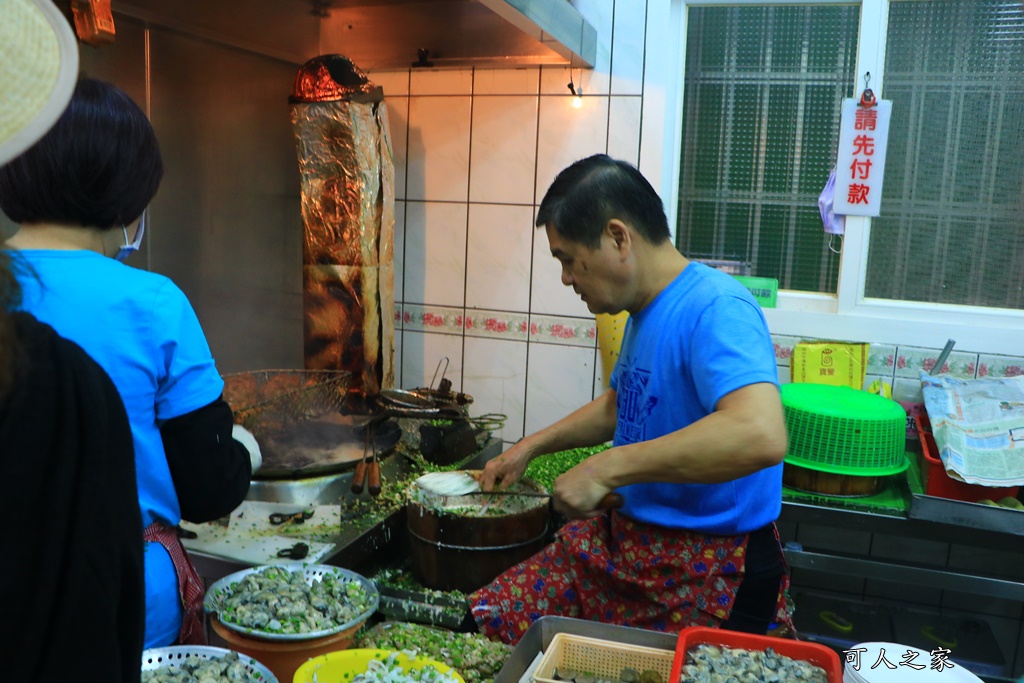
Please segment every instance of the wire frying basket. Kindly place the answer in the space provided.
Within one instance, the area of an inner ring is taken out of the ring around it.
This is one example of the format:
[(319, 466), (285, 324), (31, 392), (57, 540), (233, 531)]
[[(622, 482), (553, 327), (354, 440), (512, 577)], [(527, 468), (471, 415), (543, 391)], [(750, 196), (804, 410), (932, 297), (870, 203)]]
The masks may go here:
[(346, 371), (314, 370), (285, 370), (275, 369), (243, 372), (224, 375), (224, 399), (233, 410), (236, 423), (240, 424), (257, 436), (270, 436), (286, 431), (295, 424), (315, 419), (342, 409), (348, 396), (351, 374)]

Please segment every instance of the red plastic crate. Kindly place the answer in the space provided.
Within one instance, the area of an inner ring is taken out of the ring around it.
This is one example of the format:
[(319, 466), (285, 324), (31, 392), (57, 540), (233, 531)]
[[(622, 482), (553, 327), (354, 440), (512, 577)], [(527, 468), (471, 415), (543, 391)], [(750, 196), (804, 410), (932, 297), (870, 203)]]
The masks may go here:
[(987, 499), (996, 501), (1005, 497), (1016, 497), (1020, 487), (991, 487), (971, 484), (950, 478), (939, 456), (939, 451), (933, 436), (928, 415), (916, 415), (915, 420), (922, 447), (921, 472), (924, 483), (926, 495), (971, 502)]
[(763, 651), (770, 647), (778, 654), (797, 660), (806, 661), (825, 670), (830, 683), (843, 683), (842, 664), (837, 653), (830, 648), (820, 644), (775, 637), (764, 636), (712, 628), (698, 627), (690, 627), (682, 630), (679, 634), (669, 683), (676, 683), (681, 680), (682, 672), (688, 650), (700, 644), (708, 644), (757, 651)]

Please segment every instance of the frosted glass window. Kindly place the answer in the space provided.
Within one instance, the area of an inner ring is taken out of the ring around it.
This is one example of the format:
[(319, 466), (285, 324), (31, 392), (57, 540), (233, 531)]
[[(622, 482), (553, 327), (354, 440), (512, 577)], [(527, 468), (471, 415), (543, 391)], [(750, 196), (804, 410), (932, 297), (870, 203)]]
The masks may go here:
[(894, 101), (881, 216), (872, 223), (865, 294), (875, 298), (1024, 309), (1024, 5), (1020, 2), (981, 0), (931, 0), (927, 2), (891, 2), (886, 47), (884, 98)]
[(691, 8), (688, 13), (677, 246), (688, 257), (710, 261), (733, 273), (778, 278), (781, 288), (821, 292), (836, 292), (840, 257), (831, 251), (817, 210), (817, 199), (828, 178), (837, 148), (841, 100), (853, 93), (859, 20), (858, 6), (760, 6)]

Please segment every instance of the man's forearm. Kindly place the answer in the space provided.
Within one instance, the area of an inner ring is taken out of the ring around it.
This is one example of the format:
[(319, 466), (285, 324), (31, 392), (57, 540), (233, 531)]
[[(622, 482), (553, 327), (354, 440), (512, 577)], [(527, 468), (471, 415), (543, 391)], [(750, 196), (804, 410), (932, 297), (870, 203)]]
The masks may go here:
[(592, 475), (612, 488), (637, 483), (660, 482), (683, 483), (717, 483), (733, 480), (781, 462), (786, 452), (786, 434), (781, 405), (776, 388), (768, 383), (745, 387), (724, 399), (722, 408), (685, 428), (653, 440), (631, 444), (597, 454), (591, 458)]

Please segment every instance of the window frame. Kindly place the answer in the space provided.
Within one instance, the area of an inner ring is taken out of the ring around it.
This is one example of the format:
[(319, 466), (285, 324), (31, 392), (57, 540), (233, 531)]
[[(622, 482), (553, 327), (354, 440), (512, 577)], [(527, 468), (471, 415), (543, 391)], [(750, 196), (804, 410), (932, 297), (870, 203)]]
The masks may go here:
[[(983, 353), (1018, 355), (1024, 354), (1024, 311), (1006, 309), (869, 298), (864, 295), (871, 227), (871, 218), (847, 216), (836, 294), (780, 290), (776, 308), (764, 310), (772, 334), (797, 337), (830, 338), (941, 349), (949, 338), (956, 339), (957, 349)], [(673, 239), (676, 235), (681, 147), (681, 127), (686, 47), (687, 11), (690, 7), (751, 5), (860, 5), (861, 13), (856, 72), (858, 87), (862, 86), (865, 71), (871, 74), (871, 88), (880, 99), (885, 98), (885, 51), (890, 0), (648, 0), (640, 153), (640, 170), (658, 185), (665, 204)], [(823, 231), (823, 249), (828, 239)]]

